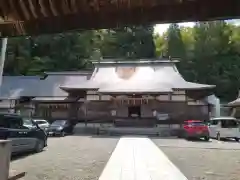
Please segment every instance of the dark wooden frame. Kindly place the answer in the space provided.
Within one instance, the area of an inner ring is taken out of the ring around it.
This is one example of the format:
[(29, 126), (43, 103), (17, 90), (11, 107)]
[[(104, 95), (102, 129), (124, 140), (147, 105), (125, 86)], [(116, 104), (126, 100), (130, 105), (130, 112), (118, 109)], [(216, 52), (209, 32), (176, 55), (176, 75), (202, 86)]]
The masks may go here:
[(59, 33), (63, 31), (108, 28), (112, 28), (129, 25), (136, 25), (188, 21), (201, 21), (217, 19), (222, 19), (239, 18), (240, 14), (240, 0), (174, 0), (142, 0), (136, 1), (128, 0), (124, 1), (120, 0), (113, 1), (109, 0), (86, 1), (66, 0), (43, 0), (39, 1), (29, 0), (22, 1), (18, 0), (12, 1), (0, 0), (0, 16), (4, 20), (0, 25), (1, 37), (9, 36), (32, 35), (51, 33)]

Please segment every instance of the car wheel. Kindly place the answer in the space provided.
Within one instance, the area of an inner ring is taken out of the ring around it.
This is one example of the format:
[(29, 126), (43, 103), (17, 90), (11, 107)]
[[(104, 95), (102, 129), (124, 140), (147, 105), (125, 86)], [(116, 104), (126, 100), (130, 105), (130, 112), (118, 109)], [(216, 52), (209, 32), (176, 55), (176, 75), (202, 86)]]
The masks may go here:
[(185, 133), (184, 138), (189, 141), (190, 139), (191, 141), (191, 137), (186, 134)]
[(235, 138), (235, 141), (239, 142), (239, 138)]
[(220, 141), (221, 139), (220, 133), (218, 131), (216, 139)]
[(205, 141), (209, 141), (210, 139), (209, 135), (208, 137), (207, 135), (205, 138), (204, 136)]
[(65, 136), (65, 132), (63, 131), (61, 131), (60, 136), (63, 137)]
[(45, 144), (43, 140), (38, 140), (35, 147), (35, 152), (37, 153), (42, 152), (44, 148), (44, 144)]

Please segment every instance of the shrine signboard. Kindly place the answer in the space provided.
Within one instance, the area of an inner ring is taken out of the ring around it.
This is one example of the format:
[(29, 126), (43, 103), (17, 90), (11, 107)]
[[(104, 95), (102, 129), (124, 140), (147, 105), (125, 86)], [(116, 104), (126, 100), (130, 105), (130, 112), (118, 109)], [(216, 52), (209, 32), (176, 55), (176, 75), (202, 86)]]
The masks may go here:
[(119, 105), (127, 105), (136, 106), (144, 104), (148, 104), (150, 99), (148, 98), (121, 98), (123, 99), (117, 98), (112, 98), (112, 102), (113, 101)]

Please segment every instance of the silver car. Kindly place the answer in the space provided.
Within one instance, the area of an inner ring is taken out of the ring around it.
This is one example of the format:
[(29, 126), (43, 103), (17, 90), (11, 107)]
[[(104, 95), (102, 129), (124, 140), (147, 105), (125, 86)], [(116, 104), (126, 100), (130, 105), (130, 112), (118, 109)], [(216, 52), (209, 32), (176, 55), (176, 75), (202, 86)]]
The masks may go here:
[(37, 125), (38, 123), (38, 126), (42, 129), (47, 130), (48, 129), (50, 125), (47, 120), (41, 119), (33, 119), (33, 120)]

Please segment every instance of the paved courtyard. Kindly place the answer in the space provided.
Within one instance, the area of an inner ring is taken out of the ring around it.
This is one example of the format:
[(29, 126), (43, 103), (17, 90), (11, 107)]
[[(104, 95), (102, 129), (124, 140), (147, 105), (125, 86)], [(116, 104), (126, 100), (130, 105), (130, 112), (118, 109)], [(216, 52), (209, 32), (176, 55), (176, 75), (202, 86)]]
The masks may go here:
[(26, 171), (27, 173), (26, 177), (22, 180), (97, 180), (109, 158), (117, 143), (119, 139), (113, 138), (99, 138), (84, 136), (68, 136), (60, 138), (49, 138), (48, 145), (45, 151), (38, 154), (34, 154), (21, 158), (12, 161), (11, 165), (11, 169), (18, 171)]
[(240, 180), (240, 143), (232, 141), (223, 142), (219, 142), (215, 140), (211, 140), (211, 142), (197, 141), (193, 142), (180, 139), (153, 139), (153, 140), (169, 158), (182, 172), (189, 180)]
[[(97, 180), (105, 166), (119, 140), (119, 137), (75, 136), (68, 136), (61, 138), (49, 138), (48, 147), (44, 152), (37, 154), (31, 154), (27, 156), (17, 158), (11, 162), (11, 169), (18, 171), (26, 171), (28, 175), (22, 180)], [(184, 174), (189, 180), (240, 180), (240, 143), (232, 142), (224, 142), (220, 143), (214, 139), (212, 142), (193, 142), (180, 139), (163, 139), (153, 138), (152, 140)]]

